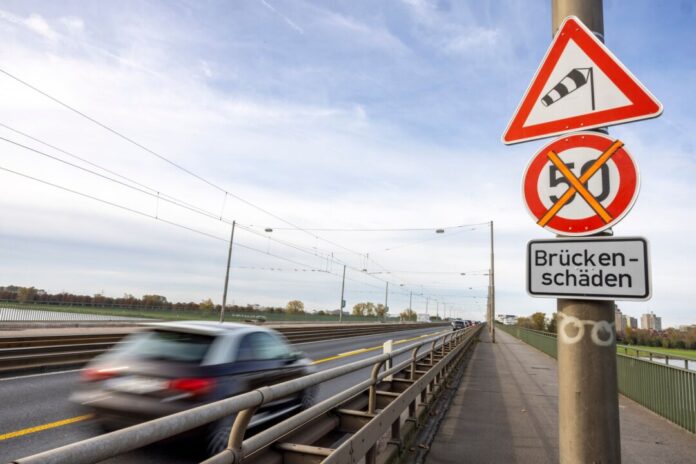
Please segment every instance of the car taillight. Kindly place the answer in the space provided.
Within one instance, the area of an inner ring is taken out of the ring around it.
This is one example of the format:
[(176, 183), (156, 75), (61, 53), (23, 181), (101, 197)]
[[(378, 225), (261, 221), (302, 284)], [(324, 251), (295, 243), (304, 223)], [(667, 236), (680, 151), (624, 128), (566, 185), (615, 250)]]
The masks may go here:
[(215, 383), (213, 379), (205, 378), (182, 378), (169, 381), (169, 389), (189, 393), (194, 396), (208, 394), (214, 387)]
[(114, 377), (117, 373), (118, 369), (112, 369), (108, 368), (102, 369), (88, 368), (81, 371), (81, 378), (83, 381), (90, 382), (105, 380)]

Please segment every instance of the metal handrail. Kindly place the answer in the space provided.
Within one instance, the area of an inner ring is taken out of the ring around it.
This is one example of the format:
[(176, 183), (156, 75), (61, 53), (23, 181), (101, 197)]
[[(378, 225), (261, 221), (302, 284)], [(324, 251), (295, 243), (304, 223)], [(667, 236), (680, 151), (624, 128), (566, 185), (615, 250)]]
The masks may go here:
[[(671, 360), (684, 361), (684, 369), (689, 369), (689, 362), (696, 362), (696, 359), (683, 356), (665, 353), (658, 351), (636, 347), (629, 345), (622, 344), (617, 346), (617, 348), (622, 350), (624, 355), (631, 357), (641, 358), (641, 353), (647, 354), (650, 361), (655, 362), (653, 358), (665, 359), (665, 364), (671, 367), (676, 367), (670, 365), (669, 362)], [(629, 353), (629, 350), (630, 350), (636, 353), (634, 354)]]
[[(257, 408), (264, 404), (302, 391), (308, 388), (378, 363), (382, 364), (402, 354), (441, 339), (441, 352), (444, 353), (444, 345), (450, 337), (449, 345), (455, 337), (459, 340), (466, 334), (462, 331), (458, 335), (448, 334), (429, 337), (420, 342), (383, 354), (311, 374), (304, 377), (265, 387), (229, 398), (156, 419), (133, 426), (13, 461), (18, 464), (40, 463), (44, 464), (69, 462), (75, 464), (97, 462), (159, 441), (253, 408)], [(237, 430), (246, 429), (246, 425), (242, 423), (246, 418), (238, 414), (235, 423)], [(236, 446), (241, 444), (236, 435), (231, 437), (231, 443)], [(423, 358), (431, 353), (423, 353)], [(395, 367), (386, 372), (394, 371)], [(371, 377), (370, 382), (376, 381)]]
[[(475, 328), (468, 330), (449, 334), (408, 347), (398, 351), (402, 353), (410, 349), (412, 353), (410, 357), (393, 367), (382, 372), (379, 371), (387, 359), (377, 359), (370, 378), (333, 397), (329, 398), (314, 406), (242, 442), (241, 438), (245, 430), (238, 429), (236, 435), (234, 428), (230, 436), (227, 449), (220, 453), (206, 460), (202, 464), (231, 464), (243, 462), (244, 458), (272, 444), (298, 427), (315, 419), (346, 401), (358, 395), (369, 387), (368, 414), (375, 414), (374, 404), (377, 384), (385, 378), (409, 367), (409, 376), (414, 380), (414, 372), (413, 367), (415, 363), (430, 356), (430, 351), (418, 355), (419, 349), (429, 343), (433, 346), (441, 338), (441, 347), (445, 347), (449, 343), (459, 344), (466, 336), (472, 336)], [(382, 434), (371, 434), (371, 440), (360, 439), (364, 450), (363, 455), (367, 455), (374, 445)], [(428, 376), (418, 380), (425, 386), (430, 385), (432, 381), (431, 377), (440, 376), (440, 369), (435, 369)], [(354, 438), (349, 438), (336, 450), (336, 454), (341, 454), (344, 447), (349, 445)], [(449, 357), (458, 354), (452, 351), (443, 360), (443, 367), (447, 362)], [(388, 427), (395, 421), (380, 421), (380, 425), (389, 424), (383, 427)], [(411, 409), (412, 399), (406, 407)], [(383, 355), (371, 359), (381, 358)], [(382, 417), (384, 411), (378, 416)], [(448, 349), (453, 349), (450, 344)], [(423, 393), (419, 390), (416, 394)], [(330, 455), (327, 460), (332, 460)]]

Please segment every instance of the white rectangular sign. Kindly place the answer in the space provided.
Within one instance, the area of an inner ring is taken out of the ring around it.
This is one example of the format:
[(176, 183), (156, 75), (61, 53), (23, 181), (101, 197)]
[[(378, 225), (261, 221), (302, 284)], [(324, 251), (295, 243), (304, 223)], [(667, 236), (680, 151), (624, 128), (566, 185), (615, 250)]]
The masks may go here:
[(638, 237), (600, 237), (596, 238), (563, 238), (529, 241), (527, 248), (527, 290), (530, 295), (535, 297), (607, 300), (648, 300), (651, 296), (651, 285), (648, 243), (646, 239)]

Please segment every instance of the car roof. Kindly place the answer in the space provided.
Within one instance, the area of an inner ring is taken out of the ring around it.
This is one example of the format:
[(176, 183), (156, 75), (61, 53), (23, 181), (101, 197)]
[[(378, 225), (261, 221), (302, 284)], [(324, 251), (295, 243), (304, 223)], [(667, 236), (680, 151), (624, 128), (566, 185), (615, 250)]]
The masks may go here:
[(236, 335), (241, 335), (248, 332), (255, 332), (259, 331), (268, 332), (276, 332), (272, 329), (246, 324), (227, 322), (222, 323), (213, 321), (177, 321), (175, 322), (166, 322), (150, 323), (144, 324), (148, 327), (158, 330), (192, 333), (215, 336), (234, 333)]

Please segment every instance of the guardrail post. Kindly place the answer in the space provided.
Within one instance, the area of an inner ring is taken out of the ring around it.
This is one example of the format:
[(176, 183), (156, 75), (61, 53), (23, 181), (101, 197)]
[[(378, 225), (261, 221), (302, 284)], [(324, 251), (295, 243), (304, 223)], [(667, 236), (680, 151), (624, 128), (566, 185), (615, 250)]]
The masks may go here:
[(365, 464), (375, 464), (376, 462), (376, 446), (374, 445), (370, 447), (366, 455), (365, 456)]
[(409, 418), (411, 418), (416, 425), (418, 424), (418, 418), (416, 412), (416, 402), (414, 399), (409, 405), (409, 414), (408, 412)]
[(433, 340), (431, 347), (429, 359), (430, 366), (433, 366), (434, 364), (434, 355), (436, 347), (436, 344), (437, 340)]
[(402, 444), (400, 433), (401, 418), (399, 416), (391, 425), (391, 441), (398, 446), (399, 451), (401, 450)]
[(377, 395), (377, 384), (378, 380), (377, 378), (382, 367), (385, 361), (381, 361), (374, 364), (372, 369), (371, 378), (371, 385), (369, 389), (368, 400), (368, 413), (374, 414), (376, 409)]
[[(385, 365), (385, 369), (388, 370), (393, 367), (393, 362), (391, 356), (393, 349), (393, 340), (390, 339), (384, 342), (383, 347), (383, 354), (389, 354), (390, 356)], [(390, 382), (393, 380), (393, 375), (390, 375), (386, 377), (385, 376), (384, 380)]]
[(412, 380), (416, 380), (415, 378), (416, 374), (416, 370), (417, 354), (420, 347), (421, 346), (416, 346), (412, 351), (412, 358), (410, 374), (410, 379)]
[(256, 411), (257, 407), (253, 407), (240, 411), (237, 415), (233, 424), (228, 442), (228, 449), (232, 451), (234, 458), (233, 462), (239, 462), (241, 457), (239, 454), (241, 453), (242, 445), (247, 428), (253, 416)]

